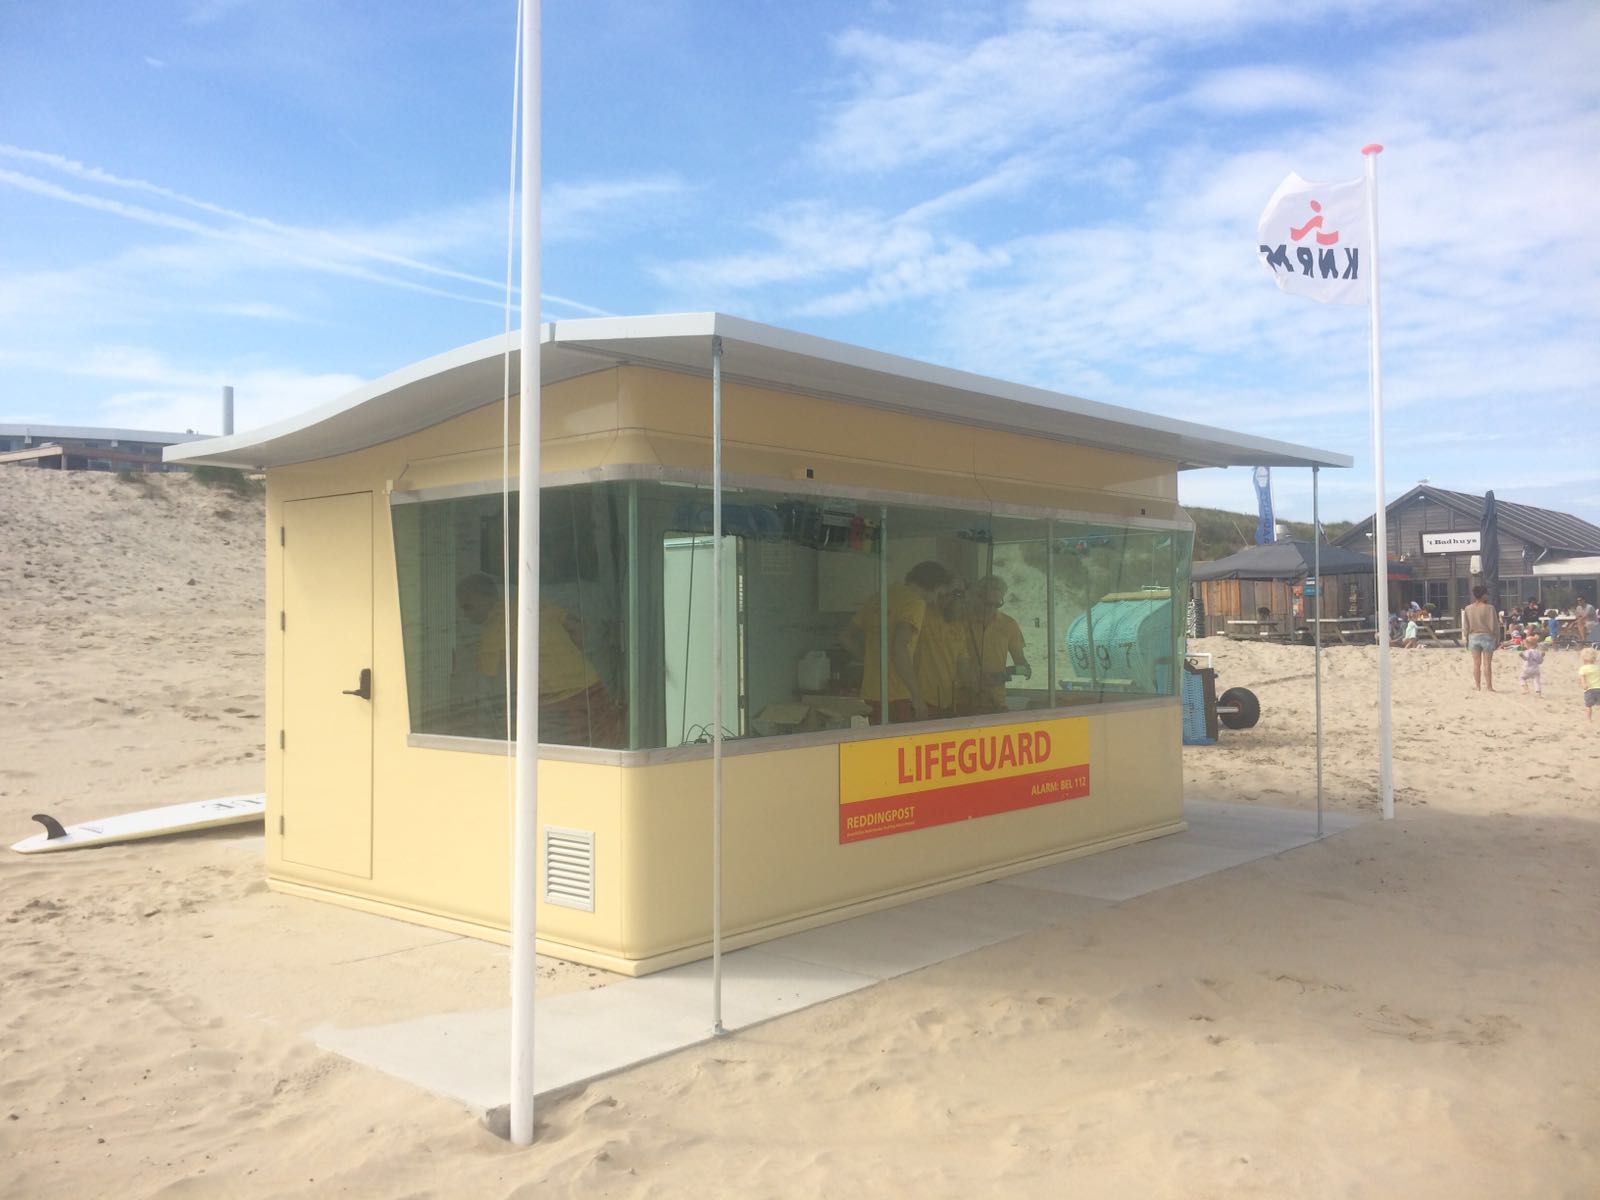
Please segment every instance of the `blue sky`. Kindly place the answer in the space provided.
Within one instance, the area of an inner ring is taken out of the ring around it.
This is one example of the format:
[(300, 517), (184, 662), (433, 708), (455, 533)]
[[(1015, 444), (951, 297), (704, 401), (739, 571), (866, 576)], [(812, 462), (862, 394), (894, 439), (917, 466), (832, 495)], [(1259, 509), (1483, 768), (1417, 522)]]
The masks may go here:
[[(1339, 0), (1031, 0), (1017, 3), (545, 0), (543, 316), (716, 310), (1080, 396), (1352, 454), (1355, 470), (1322, 472), (1324, 518), (1359, 518), (1373, 509), (1366, 313), (1279, 294), (1255, 257), (1256, 219), (1285, 173), (1329, 182), (1362, 174), (1361, 145), (1379, 141), (1387, 478), (1390, 499), (1419, 481), (1570, 511), (1600, 524), (1600, 5)], [(235, 386), (240, 429), (301, 410), (414, 360), (501, 331), (515, 1), (142, 0), (138, 3), (0, 4), (0, 420), (215, 431), (222, 384)], [(1250, 511), (1254, 497), (1245, 470), (1186, 473), (1183, 500)], [(1309, 517), (1306, 472), (1278, 473), (1279, 515)]]

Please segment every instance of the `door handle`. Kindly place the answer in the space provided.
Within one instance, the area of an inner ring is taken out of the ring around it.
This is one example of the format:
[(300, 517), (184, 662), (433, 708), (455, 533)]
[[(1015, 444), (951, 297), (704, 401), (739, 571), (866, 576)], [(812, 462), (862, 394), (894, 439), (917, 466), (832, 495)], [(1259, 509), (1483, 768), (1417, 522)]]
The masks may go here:
[(358, 688), (345, 690), (340, 694), (356, 696), (369, 701), (372, 697), (372, 672), (370, 668), (363, 668), (360, 673)]

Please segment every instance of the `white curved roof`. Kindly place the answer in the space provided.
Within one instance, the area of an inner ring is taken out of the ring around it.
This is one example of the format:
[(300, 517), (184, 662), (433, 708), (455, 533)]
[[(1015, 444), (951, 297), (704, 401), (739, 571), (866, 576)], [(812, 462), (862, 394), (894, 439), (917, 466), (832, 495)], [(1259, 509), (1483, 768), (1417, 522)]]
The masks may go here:
[[(715, 313), (554, 321), (541, 327), (540, 374), (544, 386), (622, 364), (638, 364), (709, 377), (713, 338), (723, 341), (723, 378), (955, 422), (1174, 461), (1182, 468), (1245, 465), (1350, 467), (1350, 456), (1222, 430), (969, 373)], [(361, 450), (412, 433), (502, 399), (507, 345), (513, 386), (518, 374), (517, 335), (489, 338), (410, 365), (318, 408), (262, 428), (166, 449), (166, 461), (260, 470)]]

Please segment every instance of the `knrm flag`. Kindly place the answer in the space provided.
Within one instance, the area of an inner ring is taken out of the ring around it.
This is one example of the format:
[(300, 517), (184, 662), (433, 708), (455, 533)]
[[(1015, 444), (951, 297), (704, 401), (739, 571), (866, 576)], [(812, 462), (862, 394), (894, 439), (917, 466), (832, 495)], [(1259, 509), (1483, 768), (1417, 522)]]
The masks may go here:
[(1371, 263), (1371, 239), (1367, 221), (1365, 181), (1361, 179), (1329, 184), (1310, 183), (1292, 171), (1276, 190), (1261, 217), (1258, 229), (1259, 256), (1281, 290), (1327, 303), (1362, 304), (1368, 300), (1367, 276)]

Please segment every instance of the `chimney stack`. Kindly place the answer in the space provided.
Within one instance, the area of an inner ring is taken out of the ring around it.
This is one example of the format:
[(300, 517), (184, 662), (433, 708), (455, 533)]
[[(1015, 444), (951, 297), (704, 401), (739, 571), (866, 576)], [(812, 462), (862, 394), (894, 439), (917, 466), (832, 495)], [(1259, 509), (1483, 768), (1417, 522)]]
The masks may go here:
[(222, 390), (222, 433), (225, 437), (234, 433), (234, 391), (232, 386), (224, 386)]

